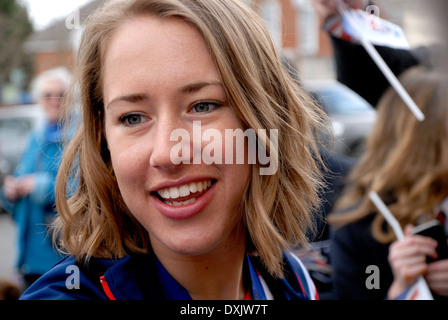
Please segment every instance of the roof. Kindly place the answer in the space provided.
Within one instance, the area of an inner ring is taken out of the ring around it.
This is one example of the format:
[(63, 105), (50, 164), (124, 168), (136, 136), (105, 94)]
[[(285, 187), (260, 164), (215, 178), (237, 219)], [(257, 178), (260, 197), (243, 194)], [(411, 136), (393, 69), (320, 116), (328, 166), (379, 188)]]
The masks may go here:
[[(26, 50), (32, 52), (63, 50), (61, 49), (69, 50), (73, 48), (73, 35), (78, 29), (71, 29), (66, 26), (66, 21), (68, 17), (64, 17), (64, 18), (57, 20), (53, 23), (44, 29), (33, 33), (26, 42), (25, 45)], [(93, 0), (81, 8), (79, 9), (79, 19), (81, 23), (96, 9), (107, 0)]]

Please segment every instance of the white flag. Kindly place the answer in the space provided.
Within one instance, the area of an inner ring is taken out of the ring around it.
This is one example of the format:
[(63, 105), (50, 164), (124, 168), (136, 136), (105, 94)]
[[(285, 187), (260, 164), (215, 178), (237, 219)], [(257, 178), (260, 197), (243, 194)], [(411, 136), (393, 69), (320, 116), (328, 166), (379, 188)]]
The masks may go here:
[(433, 300), (433, 296), (429, 290), (425, 281), (422, 277), (419, 277), (415, 283), (409, 288), (404, 298), (404, 300)]
[[(386, 46), (396, 48), (410, 50), (410, 45), (401, 27), (390, 22), (382, 19), (377, 16), (361, 10), (356, 10), (350, 9), (345, 11), (348, 16), (342, 16), (342, 22), (345, 30), (349, 35), (358, 40), (359, 40), (363, 37), (376, 45)], [(350, 21), (346, 20), (350, 17)]]

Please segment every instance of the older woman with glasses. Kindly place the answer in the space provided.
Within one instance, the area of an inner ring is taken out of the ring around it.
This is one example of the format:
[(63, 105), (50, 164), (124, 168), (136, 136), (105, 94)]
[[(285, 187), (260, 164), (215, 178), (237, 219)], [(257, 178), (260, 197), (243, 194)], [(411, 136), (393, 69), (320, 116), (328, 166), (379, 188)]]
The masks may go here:
[(32, 284), (35, 280), (61, 259), (61, 255), (52, 247), (51, 238), (48, 234), (48, 224), (54, 219), (54, 184), (62, 153), (62, 137), (59, 122), (62, 116), (61, 107), (63, 97), (66, 91), (70, 74), (65, 69), (59, 68), (44, 72), (33, 81), (32, 92), (34, 100), (38, 102), (46, 117), (46, 121), (44, 125), (38, 128), (30, 134), (28, 144), (12, 176), (7, 176), (3, 187), (0, 191), (0, 197), (3, 207), (12, 214), (17, 226), (17, 255), (16, 267), (23, 276), (25, 288)]

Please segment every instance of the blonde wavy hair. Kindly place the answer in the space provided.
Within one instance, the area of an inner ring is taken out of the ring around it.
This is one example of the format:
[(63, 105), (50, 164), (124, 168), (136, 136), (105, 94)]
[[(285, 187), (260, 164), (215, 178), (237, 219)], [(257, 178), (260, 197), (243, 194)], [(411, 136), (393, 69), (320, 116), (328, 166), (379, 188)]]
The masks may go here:
[(434, 218), (434, 211), (448, 194), (448, 87), (447, 76), (435, 71), (431, 71), (423, 67), (414, 67), (404, 73), (400, 78), (403, 85), (425, 115), (425, 121), (419, 122), (392, 88), (388, 89), (379, 102), (377, 121), (367, 143), (365, 152), (357, 165), (350, 174), (347, 189), (336, 204), (336, 214), (329, 215), (329, 222), (337, 227), (360, 219), (370, 214), (375, 214), (372, 226), (372, 234), (378, 242), (387, 243), (395, 240), (394, 234), (389, 225), (385, 229), (385, 220), (366, 195), (371, 191), (377, 192), (403, 227), (408, 224), (416, 225), (423, 220)]
[[(104, 120), (102, 88), (103, 61), (111, 38), (116, 30), (127, 21), (140, 16), (174, 17), (182, 19), (196, 28), (202, 35), (220, 74), (230, 103), (247, 128), (260, 129), (278, 129), (279, 137), (278, 154), (273, 150), (268, 150), (271, 157), (278, 156), (279, 169), (275, 175), (264, 176), (258, 175), (260, 164), (252, 165), (252, 175), (246, 194), (242, 195), (245, 222), (249, 237), (248, 250), (256, 252), (273, 275), (282, 276), (282, 251), (293, 245), (307, 245), (306, 231), (312, 224), (312, 214), (319, 204), (318, 191), (321, 186), (321, 161), (316, 138), (323, 125), (325, 117), (307, 93), (303, 91), (284, 69), (262, 21), (254, 12), (236, 0), (115, 0), (108, 2), (88, 18), (82, 38), (74, 70), (74, 82), (76, 89), (72, 89), (67, 98), (66, 108), (72, 108), (77, 92), (80, 97), (81, 112), (79, 127), (66, 150), (57, 179), (56, 202), (59, 216), (55, 224), (56, 236), (64, 251), (73, 255), (80, 260), (91, 257), (106, 258), (118, 258), (133, 253), (151, 253), (148, 232), (133, 218), (121, 196), (114, 173), (104, 133)], [(263, 144), (269, 147), (269, 136)]]

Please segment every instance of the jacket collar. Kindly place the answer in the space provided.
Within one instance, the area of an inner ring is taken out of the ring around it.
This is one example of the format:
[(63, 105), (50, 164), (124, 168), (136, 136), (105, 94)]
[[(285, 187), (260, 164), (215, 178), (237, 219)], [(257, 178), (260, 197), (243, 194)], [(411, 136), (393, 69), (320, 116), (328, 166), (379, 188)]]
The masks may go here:
[[(107, 296), (119, 300), (141, 300), (145, 299), (154, 300), (190, 300), (191, 298), (188, 293), (166, 270), (154, 255), (133, 255), (115, 260), (97, 260), (107, 271), (104, 273), (102, 285), (105, 290)], [(285, 273), (285, 277), (280, 279), (273, 278), (267, 271), (257, 257), (247, 257), (248, 266), (251, 277), (252, 289), (252, 297), (255, 299), (266, 299), (266, 285), (272, 293), (275, 299), (296, 300), (313, 299), (309, 295), (310, 289), (300, 262), (289, 253), (284, 253)], [(110, 296), (106, 291), (108, 288)], [(264, 287), (260, 279), (264, 282)]]

